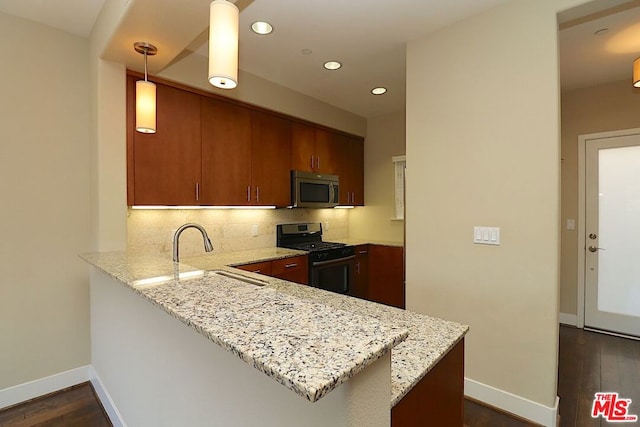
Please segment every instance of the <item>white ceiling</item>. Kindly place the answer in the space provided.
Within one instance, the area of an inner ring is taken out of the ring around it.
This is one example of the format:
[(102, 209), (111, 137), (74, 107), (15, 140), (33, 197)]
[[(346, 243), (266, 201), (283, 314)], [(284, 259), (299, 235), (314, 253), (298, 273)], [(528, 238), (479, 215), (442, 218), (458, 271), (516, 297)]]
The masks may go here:
[(637, 1), (632, 3), (636, 6), (613, 14), (604, 16), (564, 29), (560, 31), (560, 50), (561, 84), (563, 90), (568, 90), (592, 86), (608, 82), (628, 79), (631, 86), (633, 60), (640, 55), (640, 8)]
[[(239, 0), (235, 2), (240, 8), (240, 69), (365, 117), (371, 117), (403, 109), (405, 104), (405, 47), (407, 42), (501, 3), (506, 0), (396, 0), (392, 2), (377, 0), (352, 0), (339, 2), (288, 0)], [(631, 63), (640, 53), (640, 7), (628, 8), (618, 13), (596, 13), (584, 22), (573, 20), (560, 33), (561, 82), (563, 90), (589, 86), (609, 81), (631, 78)], [(209, 0), (127, 0), (129, 12), (106, 53), (109, 59), (118, 60), (135, 69), (140, 69), (140, 57), (131, 49), (132, 41), (146, 40), (159, 46), (159, 54), (150, 63), (152, 73), (157, 73), (177, 58), (192, 53), (206, 55), (207, 19)], [(84, 37), (88, 36), (105, 0), (0, 0), (0, 11), (42, 23)], [(276, 28), (271, 36), (257, 36), (248, 29), (255, 20), (267, 20)], [(336, 71), (325, 71), (321, 64), (329, 59), (342, 61), (343, 67)], [(390, 89), (384, 96), (374, 96), (368, 91), (379, 84)], [(609, 0), (608, 5), (626, 3), (637, 6), (639, 1)], [(609, 28), (603, 35), (593, 36), (601, 28)], [(312, 50), (311, 55), (302, 55), (302, 49)]]
[(106, 0), (0, 0), (0, 12), (2, 12), (45, 24), (79, 36), (86, 37), (90, 34), (99, 12)]

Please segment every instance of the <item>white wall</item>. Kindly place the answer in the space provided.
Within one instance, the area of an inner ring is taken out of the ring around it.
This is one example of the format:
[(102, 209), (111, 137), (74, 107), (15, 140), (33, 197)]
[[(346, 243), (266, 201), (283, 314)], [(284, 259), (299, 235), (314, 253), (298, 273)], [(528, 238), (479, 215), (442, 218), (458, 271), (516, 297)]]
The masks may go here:
[(0, 56), (2, 60), (2, 77), (0, 84), (0, 191), (3, 201), (0, 228), (0, 324), (0, 390), (12, 386), (88, 364), (90, 360), (89, 339), (88, 275), (85, 263), (76, 255), (89, 249), (89, 96), (88, 41), (84, 39), (28, 21), (0, 13)]
[[(409, 44), (407, 58), (407, 305), (409, 309), (469, 324), (466, 354), (466, 378), (511, 393), (548, 409), (555, 405), (556, 391), (558, 331), (560, 154), (559, 135), (559, 100), (556, 14), (561, 8), (577, 5), (581, 1), (535, 0), (507, 1), (491, 10), (450, 26)], [(475, 225), (501, 227), (501, 246), (472, 245), (473, 229)]]
[(350, 212), (349, 221), (349, 233), (352, 238), (363, 239), (369, 239), (373, 241), (400, 243), (404, 241), (404, 221), (392, 221), (391, 218), (395, 217), (395, 168), (391, 157), (405, 154), (405, 111), (400, 111), (369, 119), (367, 123), (367, 135), (364, 146), (365, 194), (365, 206), (356, 208)]

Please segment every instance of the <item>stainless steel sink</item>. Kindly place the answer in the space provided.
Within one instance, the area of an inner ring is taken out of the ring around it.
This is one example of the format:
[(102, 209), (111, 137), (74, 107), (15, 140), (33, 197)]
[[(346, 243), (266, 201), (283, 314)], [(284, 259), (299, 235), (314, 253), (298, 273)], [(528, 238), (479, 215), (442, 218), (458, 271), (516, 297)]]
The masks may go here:
[(239, 281), (257, 286), (264, 286), (268, 284), (268, 282), (259, 279), (253, 278), (223, 270), (212, 270), (211, 273), (222, 276)]

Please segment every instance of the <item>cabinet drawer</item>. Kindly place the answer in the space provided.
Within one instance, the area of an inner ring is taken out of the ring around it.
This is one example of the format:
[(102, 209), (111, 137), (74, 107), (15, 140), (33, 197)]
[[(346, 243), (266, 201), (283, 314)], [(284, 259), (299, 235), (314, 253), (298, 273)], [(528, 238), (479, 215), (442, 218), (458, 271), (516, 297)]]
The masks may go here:
[(301, 256), (275, 260), (271, 262), (271, 271), (272, 275), (276, 276), (287, 273), (288, 274), (295, 271), (304, 271), (306, 274), (308, 271), (308, 259), (306, 255), (305, 256)]
[(306, 256), (301, 256), (272, 261), (272, 276), (275, 277), (293, 282), (306, 285), (309, 283), (308, 262), (308, 257)]
[(261, 262), (242, 265), (235, 267), (243, 270), (266, 275), (271, 275), (271, 261), (267, 261), (265, 262)]

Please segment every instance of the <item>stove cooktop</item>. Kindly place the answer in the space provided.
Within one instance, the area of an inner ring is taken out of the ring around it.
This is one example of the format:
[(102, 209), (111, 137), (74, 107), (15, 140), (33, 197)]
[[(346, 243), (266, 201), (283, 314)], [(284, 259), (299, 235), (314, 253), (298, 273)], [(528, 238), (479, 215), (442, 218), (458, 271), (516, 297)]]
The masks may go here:
[(346, 246), (346, 244), (342, 243), (328, 242), (321, 241), (317, 242), (293, 243), (285, 246), (291, 249), (295, 249), (307, 251), (318, 251), (331, 249), (338, 248)]

